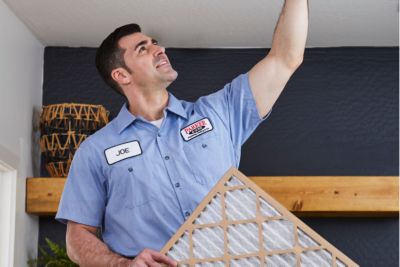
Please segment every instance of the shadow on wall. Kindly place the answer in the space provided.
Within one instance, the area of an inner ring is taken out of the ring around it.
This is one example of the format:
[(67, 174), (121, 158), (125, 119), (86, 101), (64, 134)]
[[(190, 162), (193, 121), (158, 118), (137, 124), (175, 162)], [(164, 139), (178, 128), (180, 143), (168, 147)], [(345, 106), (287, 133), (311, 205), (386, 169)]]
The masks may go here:
[(32, 141), (31, 149), (32, 169), (34, 178), (35, 177), (39, 177), (40, 175), (40, 120), (41, 108), (34, 106), (32, 112), (32, 122), (31, 143)]

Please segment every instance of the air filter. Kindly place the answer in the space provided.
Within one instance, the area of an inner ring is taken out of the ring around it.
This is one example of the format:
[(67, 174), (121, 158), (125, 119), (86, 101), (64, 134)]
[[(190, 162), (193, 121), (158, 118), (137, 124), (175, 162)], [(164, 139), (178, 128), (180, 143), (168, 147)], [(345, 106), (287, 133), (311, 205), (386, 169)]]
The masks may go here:
[(354, 266), (359, 266), (325, 240), (235, 168), (231, 168), (221, 179), (171, 239), (167, 243), (161, 251), (178, 262), (180, 266), (190, 267), (227, 266), (237, 267), (250, 266), (313, 266), (318, 267), (331, 266), (335, 267)]

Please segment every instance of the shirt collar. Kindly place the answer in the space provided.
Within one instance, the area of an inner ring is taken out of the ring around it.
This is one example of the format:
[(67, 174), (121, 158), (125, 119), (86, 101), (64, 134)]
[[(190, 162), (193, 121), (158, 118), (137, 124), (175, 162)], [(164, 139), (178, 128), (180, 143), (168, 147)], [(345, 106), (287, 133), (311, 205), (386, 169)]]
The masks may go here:
[[(117, 127), (118, 133), (121, 133), (122, 131), (136, 120), (139, 118), (137, 117), (130, 112), (128, 108), (128, 104), (126, 101), (122, 107), (116, 119), (117, 121)], [(180, 101), (170, 93), (169, 94), (169, 99), (168, 104), (165, 110), (167, 110), (173, 113), (186, 119), (187, 119), (187, 114), (182, 105), (181, 101)]]
[(167, 106), (166, 109), (167, 110), (186, 119), (188, 118), (187, 114), (183, 107), (182, 102), (180, 101), (174, 96), (170, 93), (169, 94), (169, 101)]
[(129, 110), (128, 108), (128, 104), (126, 101), (122, 107), (117, 117), (116, 116), (117, 125), (117, 129), (119, 134), (127, 127), (137, 119), (137, 117), (132, 114)]

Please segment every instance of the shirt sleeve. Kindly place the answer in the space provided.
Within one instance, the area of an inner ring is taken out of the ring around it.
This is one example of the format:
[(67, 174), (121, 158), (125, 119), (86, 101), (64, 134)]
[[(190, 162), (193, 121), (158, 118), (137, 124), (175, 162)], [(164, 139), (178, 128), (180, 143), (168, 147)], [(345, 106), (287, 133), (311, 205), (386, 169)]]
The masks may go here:
[(75, 153), (69, 172), (56, 216), (56, 219), (61, 222), (66, 223), (70, 220), (79, 223), (95, 227), (100, 227), (102, 223), (106, 200), (106, 192), (104, 180), (99, 167), (95, 165), (98, 164), (98, 159), (96, 162), (96, 154), (91, 148), (90, 143), (86, 139)]
[(241, 74), (229, 83), (224, 86), (224, 88), (214, 93), (199, 99), (201, 103), (214, 111), (229, 130), (232, 142), (237, 149), (239, 149), (254, 131), (261, 122), (269, 116), (270, 112), (263, 118), (259, 115), (251, 88), (249, 82), (248, 73), (244, 74)]

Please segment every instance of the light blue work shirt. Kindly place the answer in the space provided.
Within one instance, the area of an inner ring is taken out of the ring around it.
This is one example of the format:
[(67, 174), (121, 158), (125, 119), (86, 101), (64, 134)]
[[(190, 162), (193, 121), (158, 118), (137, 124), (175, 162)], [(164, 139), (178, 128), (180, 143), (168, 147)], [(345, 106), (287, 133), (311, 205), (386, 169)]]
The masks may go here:
[(69, 220), (94, 227), (101, 227), (102, 238), (112, 251), (125, 256), (131, 257), (136, 255), (145, 248), (160, 250), (163, 246), (183, 223), (216, 183), (231, 166), (238, 167), (242, 145), (263, 119), (259, 116), (249, 83), (248, 74), (242, 74), (217, 92), (200, 98), (195, 103), (179, 100), (169, 93), (169, 102), (164, 111), (164, 121), (159, 129), (143, 118), (132, 115), (125, 104), (116, 118), (103, 128), (85, 140), (75, 154), (60, 203), (56, 219), (65, 223)]

